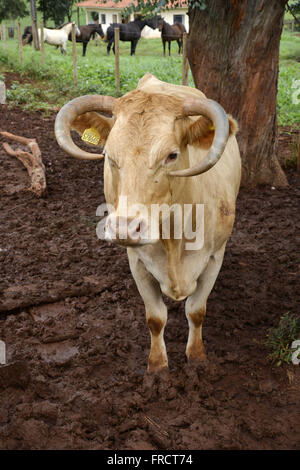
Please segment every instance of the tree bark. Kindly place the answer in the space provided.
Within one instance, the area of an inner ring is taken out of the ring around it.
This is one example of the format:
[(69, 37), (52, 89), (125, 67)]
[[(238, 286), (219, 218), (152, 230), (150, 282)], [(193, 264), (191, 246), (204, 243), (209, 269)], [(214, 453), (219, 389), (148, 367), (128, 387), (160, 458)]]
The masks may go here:
[(31, 24), (32, 22), (32, 32), (34, 48), (36, 50), (40, 50), (38, 33), (37, 22), (36, 2), (36, 1), (37, 0), (30, 0)]
[(269, 184), (282, 187), (287, 185), (287, 179), (277, 159), (277, 94), (279, 63), (279, 50), (286, 0), (206, 0), (206, 10), (189, 7), (190, 29), (187, 50), (190, 65), (196, 87), (200, 89), (210, 98), (219, 102), (229, 114), (238, 120), (240, 131), (237, 136), (241, 153), (243, 168), (242, 183), (245, 187), (261, 184)]

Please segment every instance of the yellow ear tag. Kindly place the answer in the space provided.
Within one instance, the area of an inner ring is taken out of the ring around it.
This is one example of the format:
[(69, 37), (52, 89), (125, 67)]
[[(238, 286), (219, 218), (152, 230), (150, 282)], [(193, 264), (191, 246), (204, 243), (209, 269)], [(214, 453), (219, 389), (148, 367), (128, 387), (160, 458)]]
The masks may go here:
[(209, 129), (210, 131), (214, 131), (215, 129), (213, 125), (210, 125)]
[(97, 129), (93, 128), (86, 129), (82, 135), (81, 139), (89, 144), (98, 145), (101, 136), (97, 130)]

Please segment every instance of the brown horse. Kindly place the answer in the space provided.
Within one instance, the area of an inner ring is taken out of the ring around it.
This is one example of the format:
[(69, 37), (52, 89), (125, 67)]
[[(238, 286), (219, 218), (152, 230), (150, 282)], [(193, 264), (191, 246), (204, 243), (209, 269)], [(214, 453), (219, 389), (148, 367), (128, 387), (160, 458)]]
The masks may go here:
[[(87, 45), (90, 39), (92, 38), (94, 39), (96, 33), (97, 33), (102, 37), (100, 38), (104, 38), (104, 33), (102, 29), (101, 24), (88, 24), (90, 25), (79, 26), (80, 34), (81, 35), (76, 36), (76, 42), (82, 43), (83, 45), (83, 56), (87, 55), (86, 54), (86, 51)], [(69, 41), (72, 41), (72, 36), (70, 33), (69, 37)]]
[(160, 32), (161, 30), (161, 36), (163, 45), (164, 55), (165, 57), (165, 46), (167, 41), (168, 43), (169, 53), (169, 57), (171, 54), (171, 41), (176, 40), (179, 48), (178, 53), (179, 55), (182, 51), (183, 33), (187, 31), (186, 30), (183, 24), (179, 23), (175, 23), (174, 25), (171, 25), (162, 19), (158, 20), (158, 28)]

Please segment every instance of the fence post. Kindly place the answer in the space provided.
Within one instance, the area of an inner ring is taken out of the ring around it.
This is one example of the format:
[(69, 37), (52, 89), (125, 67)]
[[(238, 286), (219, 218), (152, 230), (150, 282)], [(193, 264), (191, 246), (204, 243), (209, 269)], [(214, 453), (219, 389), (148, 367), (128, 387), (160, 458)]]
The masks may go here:
[(115, 28), (114, 31), (114, 37), (115, 57), (115, 77), (116, 91), (116, 95), (119, 96), (120, 96), (120, 75), (119, 56), (119, 28)]
[(22, 41), (21, 26), (20, 22), (19, 21), (17, 26), (18, 36), (18, 40), (19, 54), (19, 58), (21, 65), (23, 61), (23, 45)]
[(2, 26), (2, 32), (3, 48), (3, 52), (6, 52), (7, 48), (6, 41), (6, 26), (4, 23)]
[(44, 25), (43, 21), (41, 21), (40, 26), (40, 39), (41, 57), (41, 62), (44, 67), (45, 64), (45, 51), (44, 34)]
[(30, 9), (32, 28), (32, 32), (34, 49), (36, 50), (40, 50), (39, 40), (37, 24), (37, 17), (36, 4), (36, 0), (30, 0)]
[(75, 25), (73, 22), (72, 27), (72, 47), (73, 65), (73, 78), (74, 86), (78, 85), (77, 84), (77, 66), (76, 47), (76, 40), (75, 29)]
[(182, 52), (182, 85), (188, 86), (188, 81), (189, 65), (187, 57), (187, 33), (183, 33)]
[(34, 19), (32, 21), (32, 33), (33, 39), (34, 49), (38, 51), (39, 50), (40, 50), (39, 38), (37, 25), (37, 21), (38, 20)]

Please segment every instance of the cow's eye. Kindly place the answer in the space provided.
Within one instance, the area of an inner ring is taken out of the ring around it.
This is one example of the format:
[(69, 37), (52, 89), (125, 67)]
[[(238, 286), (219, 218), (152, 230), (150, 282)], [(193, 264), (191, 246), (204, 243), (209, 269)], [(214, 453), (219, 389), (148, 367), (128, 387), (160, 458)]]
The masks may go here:
[(166, 159), (165, 160), (165, 164), (168, 164), (175, 161), (177, 159), (178, 155), (178, 154), (174, 152), (175, 153), (170, 153)]

